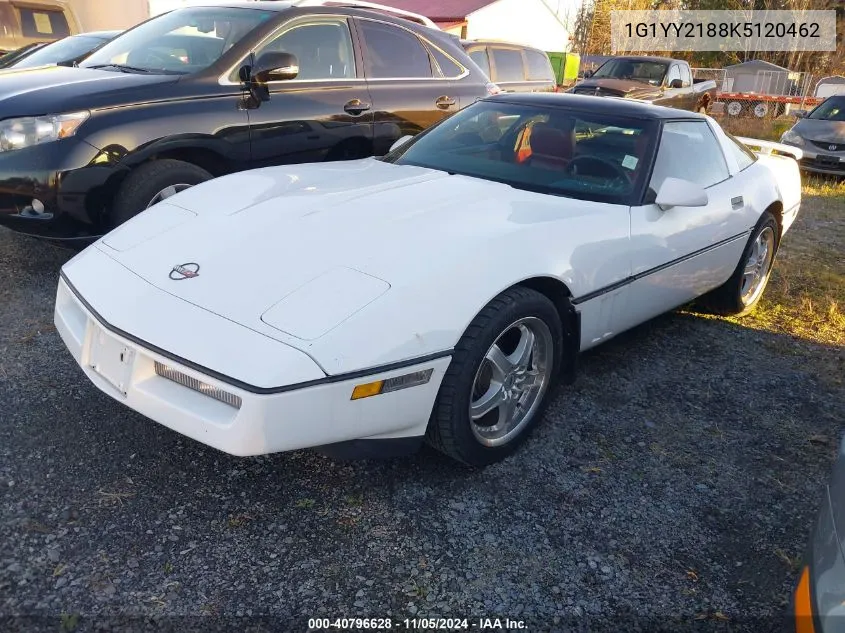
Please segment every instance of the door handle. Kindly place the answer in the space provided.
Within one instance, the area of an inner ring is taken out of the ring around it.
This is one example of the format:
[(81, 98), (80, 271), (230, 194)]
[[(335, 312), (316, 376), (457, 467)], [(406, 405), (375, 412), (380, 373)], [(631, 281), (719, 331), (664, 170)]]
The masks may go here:
[(446, 96), (441, 96), (435, 102), (437, 107), (441, 109), (447, 109), (452, 106), (456, 105), (456, 99)]
[(370, 110), (371, 105), (363, 102), (358, 99), (353, 99), (344, 105), (344, 110), (348, 113), (355, 115), (358, 115), (366, 111)]

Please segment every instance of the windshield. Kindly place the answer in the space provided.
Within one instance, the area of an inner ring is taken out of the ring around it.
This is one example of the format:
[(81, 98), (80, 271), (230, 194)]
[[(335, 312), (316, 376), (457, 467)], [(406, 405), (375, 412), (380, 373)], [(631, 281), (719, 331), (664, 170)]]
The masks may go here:
[(89, 52), (98, 46), (103, 45), (105, 39), (87, 36), (71, 36), (47, 45), (29, 55), (14, 65), (15, 68), (26, 68), (71, 61)]
[(807, 118), (834, 121), (845, 121), (845, 96), (830, 97), (811, 112)]
[(632, 205), (641, 190), (655, 134), (654, 121), (629, 119), (571, 110), (563, 107), (551, 108), (511, 104), (494, 101), (480, 101), (461, 111), (384, 157), (385, 162), (422, 167), (504, 183), (518, 189), (588, 200)]
[(635, 80), (657, 86), (661, 85), (668, 68), (668, 64), (650, 61), (638, 61), (630, 59), (613, 59), (605, 63), (593, 74), (593, 78), (611, 78)]
[(146, 22), (111, 41), (85, 60), (80, 66), (88, 68), (101, 67), (107, 70), (112, 69), (167, 74), (188, 74), (200, 71), (212, 65), (228, 50), (250, 32), (272, 16), (273, 12), (244, 8), (196, 7), (176, 10)]

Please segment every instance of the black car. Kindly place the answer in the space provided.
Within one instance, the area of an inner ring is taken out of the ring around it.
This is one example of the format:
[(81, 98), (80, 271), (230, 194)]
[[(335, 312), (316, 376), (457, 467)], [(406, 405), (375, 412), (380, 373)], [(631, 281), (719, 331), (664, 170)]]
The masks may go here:
[(71, 66), (82, 61), (94, 51), (121, 33), (121, 31), (99, 31), (70, 36), (57, 41), (29, 50), (2, 68), (18, 70), (50, 65), (60, 65)]
[(278, 164), (352, 159), (385, 154), (398, 138), (414, 134), (497, 89), (461, 48), (458, 38), (382, 11), (311, 0), (291, 3), (258, 0), (175, 10), (142, 23), (102, 47), (75, 67), (52, 67), (0, 76), (0, 223), (21, 233), (82, 246), (157, 202), (185, 188), (233, 171)]

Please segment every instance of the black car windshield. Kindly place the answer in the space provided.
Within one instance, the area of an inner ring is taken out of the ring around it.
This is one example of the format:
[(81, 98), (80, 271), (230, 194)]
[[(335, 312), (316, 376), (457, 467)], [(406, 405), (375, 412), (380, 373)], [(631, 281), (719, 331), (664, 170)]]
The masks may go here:
[(639, 61), (623, 58), (610, 60), (601, 66), (591, 77), (596, 78), (609, 78), (635, 80), (657, 86), (661, 85), (668, 68), (668, 64), (660, 62), (648, 61)]
[(127, 32), (108, 43), (82, 62), (80, 67), (124, 71), (169, 74), (189, 74), (203, 70), (216, 62), (222, 55), (254, 29), (273, 16), (273, 12), (249, 8), (193, 7), (173, 11), (152, 19)]
[(648, 168), (656, 126), (654, 121), (611, 116), (556, 107), (511, 104), (497, 101), (480, 101), (461, 111), (384, 157), (384, 162), (422, 167), (504, 183), (519, 189), (592, 201), (631, 204), (638, 199)]
[(83, 35), (67, 37), (43, 47), (27, 56), (18, 62), (13, 64), (13, 68), (28, 68), (64, 62), (73, 60), (91, 51), (108, 40), (102, 38)]
[(835, 96), (827, 99), (810, 113), (807, 118), (834, 121), (845, 121), (845, 96)]

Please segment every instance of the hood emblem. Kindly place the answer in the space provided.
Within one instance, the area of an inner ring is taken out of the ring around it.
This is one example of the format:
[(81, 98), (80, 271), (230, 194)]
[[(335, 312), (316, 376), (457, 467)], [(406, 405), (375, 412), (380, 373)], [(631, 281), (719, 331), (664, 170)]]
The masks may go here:
[(172, 280), (183, 280), (197, 277), (200, 266), (196, 263), (185, 263), (183, 264), (174, 266), (170, 272), (169, 277)]
[(832, 144), (828, 146), (828, 148), (830, 151), (834, 151), (837, 149), (837, 145), (836, 144)]

